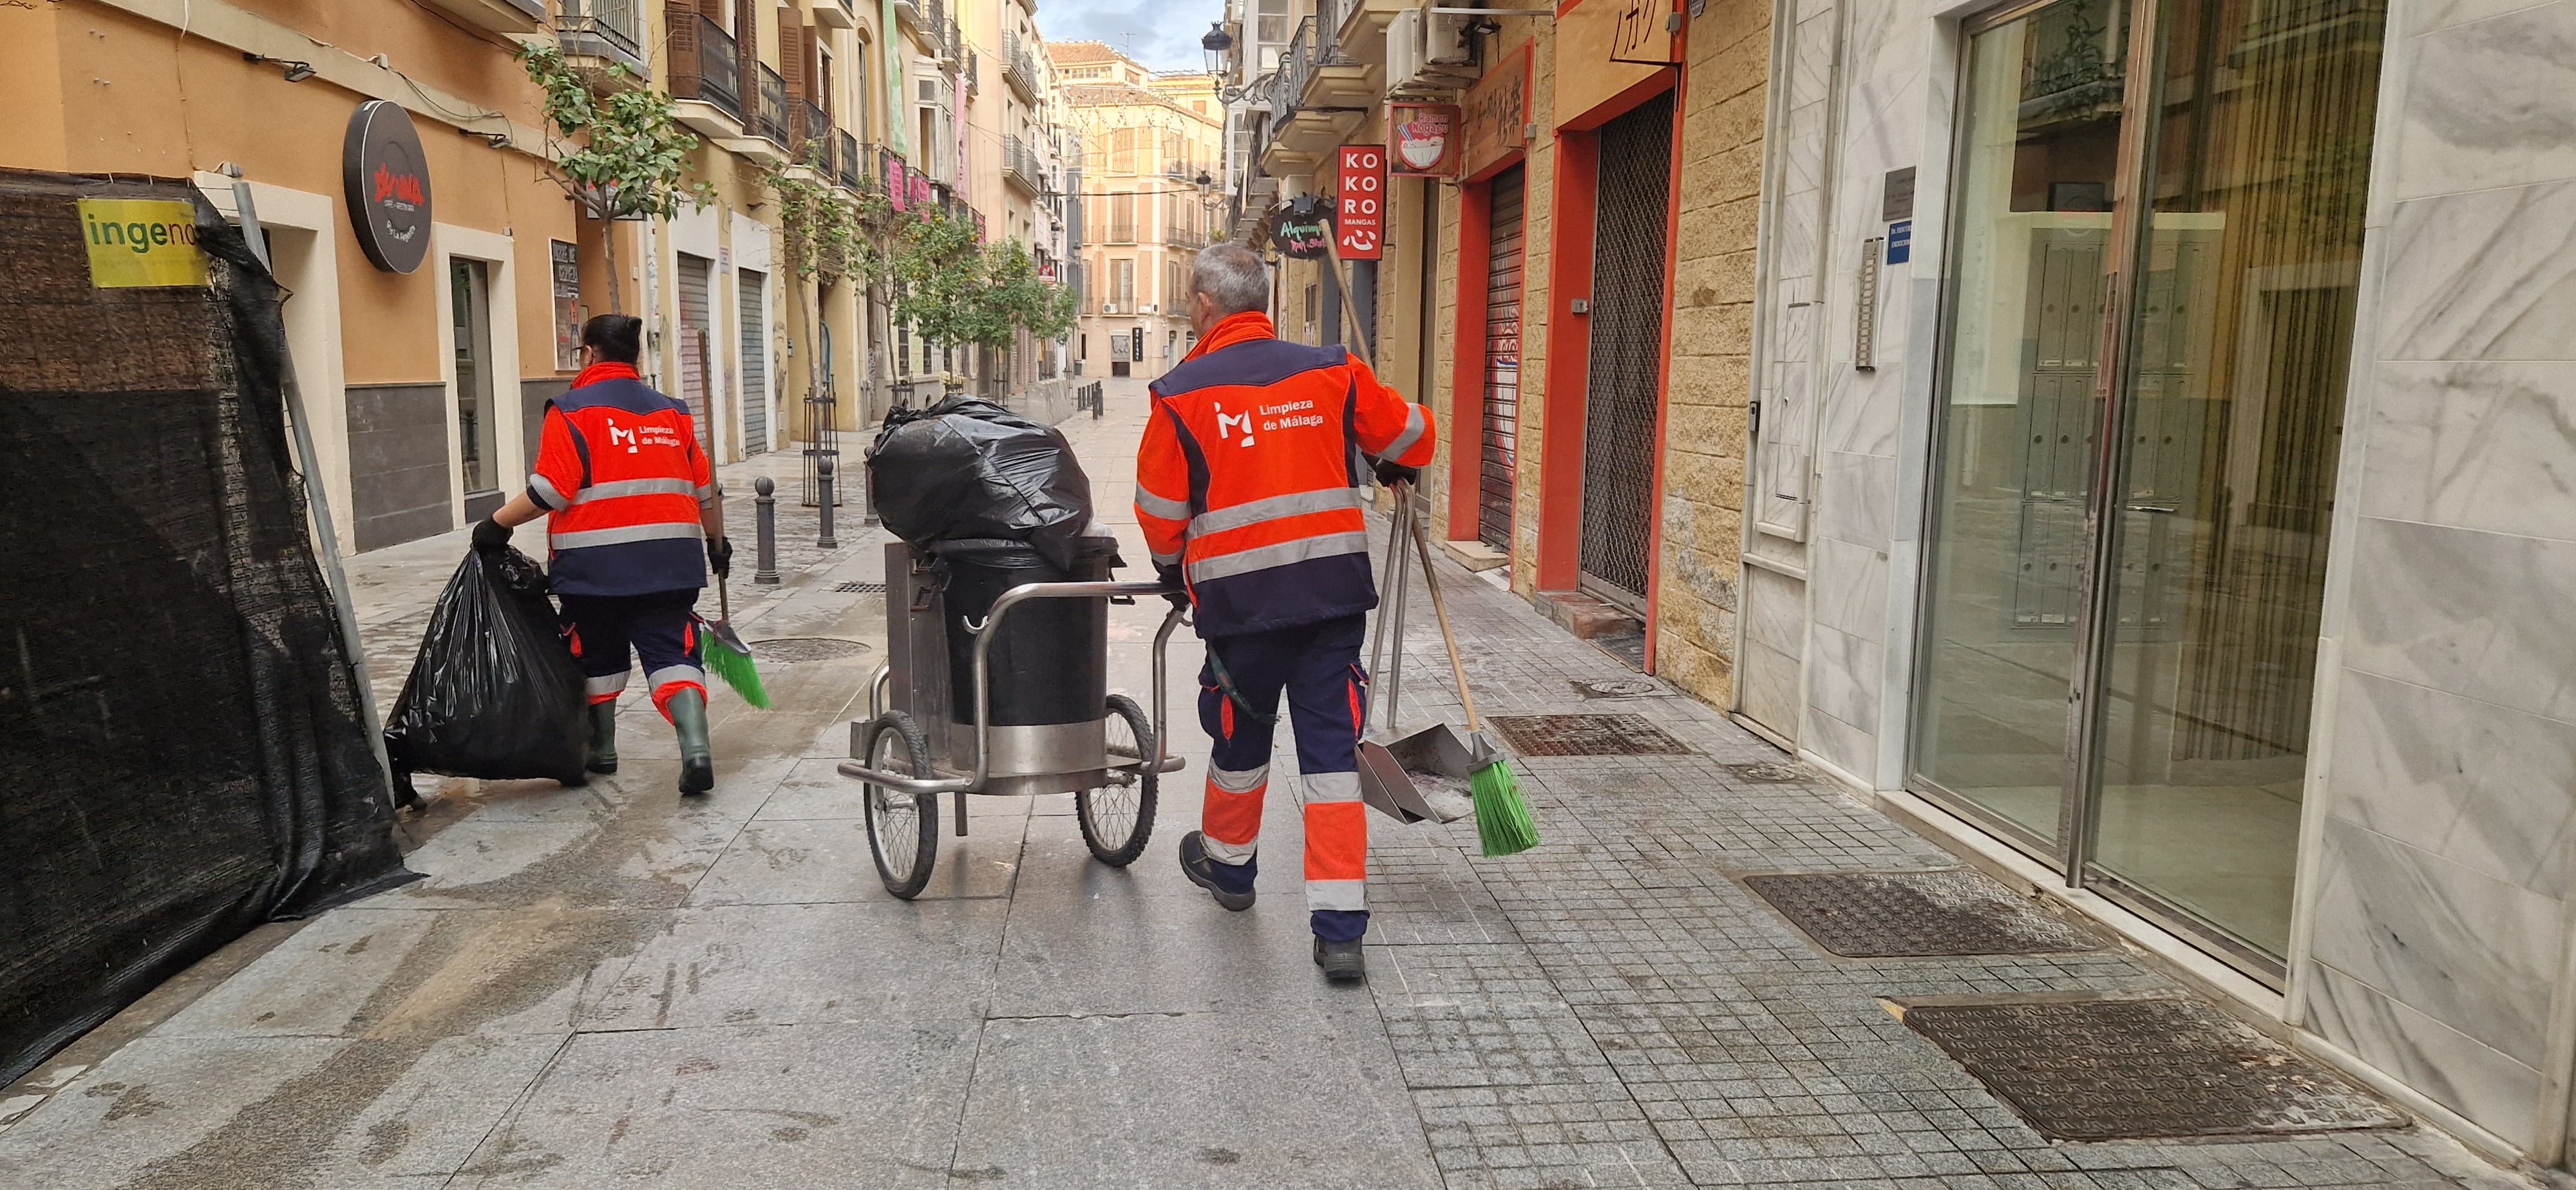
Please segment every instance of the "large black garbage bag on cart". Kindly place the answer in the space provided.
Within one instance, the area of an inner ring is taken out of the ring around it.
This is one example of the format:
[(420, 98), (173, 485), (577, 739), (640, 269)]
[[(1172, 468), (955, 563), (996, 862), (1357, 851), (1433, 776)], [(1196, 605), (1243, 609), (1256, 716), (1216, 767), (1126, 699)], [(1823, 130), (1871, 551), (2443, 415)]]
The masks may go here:
[(567, 785), (583, 784), (587, 742), (585, 681), (562, 638), (544, 574), (528, 556), (507, 547), (495, 551), (471, 550), (439, 598), (411, 671), (386, 723), (385, 742), (394, 769), (489, 779), (553, 778)]
[(1056, 567), (1071, 569), (1082, 551), (1078, 541), (1089, 524), (1092, 506), (1089, 482), (1064, 435), (979, 398), (951, 397), (913, 416), (894, 415), (867, 454), (872, 502), (887, 529), (915, 547), (928, 548), (932, 542), (974, 539), (1025, 542)]

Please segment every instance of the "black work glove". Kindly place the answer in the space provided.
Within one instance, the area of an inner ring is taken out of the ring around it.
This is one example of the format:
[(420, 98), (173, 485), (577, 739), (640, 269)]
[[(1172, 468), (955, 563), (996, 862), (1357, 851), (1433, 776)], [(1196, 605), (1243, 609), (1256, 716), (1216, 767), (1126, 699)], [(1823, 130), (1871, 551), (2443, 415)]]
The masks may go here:
[(1374, 473), (1379, 485), (1391, 487), (1400, 482), (1406, 484), (1419, 486), (1421, 469), (1382, 460), (1374, 460)]
[(1187, 614), (1192, 608), (1191, 596), (1184, 583), (1181, 570), (1176, 566), (1156, 566), (1157, 577), (1165, 589), (1160, 594), (1177, 610)]
[(729, 577), (730, 565), (734, 550), (728, 537), (718, 536), (707, 540), (705, 547), (710, 567), (713, 573), (719, 577)]
[(474, 525), (472, 536), (473, 548), (480, 551), (493, 552), (505, 548), (512, 537), (513, 528), (488, 517)]

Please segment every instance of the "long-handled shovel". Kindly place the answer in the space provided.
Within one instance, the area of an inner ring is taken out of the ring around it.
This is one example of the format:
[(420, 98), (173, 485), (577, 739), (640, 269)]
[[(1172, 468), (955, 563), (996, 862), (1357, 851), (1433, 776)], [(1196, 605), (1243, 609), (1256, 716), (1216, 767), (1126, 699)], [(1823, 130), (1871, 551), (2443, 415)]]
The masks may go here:
[[(1428, 795), (1418, 782), (1423, 777), (1468, 781), (1474, 770), (1470, 749), (1442, 722), (1405, 732), (1399, 730), (1403, 625), (1409, 537), (1420, 529), (1414, 514), (1414, 485), (1398, 484), (1396, 513), (1389, 529), (1388, 602), (1380, 615), (1372, 657), (1372, 671), (1387, 674), (1387, 730), (1362, 738), (1359, 747), (1359, 773), (1363, 801), (1400, 822), (1452, 821), (1470, 812), (1473, 803), (1453, 790)], [(1377, 669), (1392, 621), (1394, 654), (1384, 671)], [(1377, 692), (1374, 686), (1362, 722), (1371, 722)], [(1429, 580), (1427, 555), (1420, 561)]]

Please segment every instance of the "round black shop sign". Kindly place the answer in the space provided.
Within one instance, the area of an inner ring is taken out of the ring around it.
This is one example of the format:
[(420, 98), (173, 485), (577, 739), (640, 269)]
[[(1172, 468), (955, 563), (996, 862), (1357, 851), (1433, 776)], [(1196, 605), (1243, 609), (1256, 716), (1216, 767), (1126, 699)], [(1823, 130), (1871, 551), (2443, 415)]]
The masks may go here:
[(392, 101), (370, 100), (360, 105), (353, 114), (344, 140), (344, 188), (353, 228), (365, 255), (380, 269), (405, 275), (416, 270), (427, 256), (432, 218), (430, 183), (422, 146), (408, 112)]

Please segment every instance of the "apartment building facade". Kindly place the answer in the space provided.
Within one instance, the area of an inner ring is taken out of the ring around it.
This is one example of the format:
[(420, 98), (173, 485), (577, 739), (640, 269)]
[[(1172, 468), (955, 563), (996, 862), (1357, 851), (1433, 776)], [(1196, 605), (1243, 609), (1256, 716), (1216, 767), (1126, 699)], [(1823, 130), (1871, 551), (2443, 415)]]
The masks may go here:
[(1194, 253), (1219, 234), (1226, 202), (1222, 100), (1208, 75), (1157, 73), (1100, 42), (1067, 42), (1050, 46), (1064, 90), (1066, 109), (1083, 145), (1086, 285), (1074, 350), (1087, 375), (1155, 377), (1185, 355), (1193, 342), (1184, 293)]

